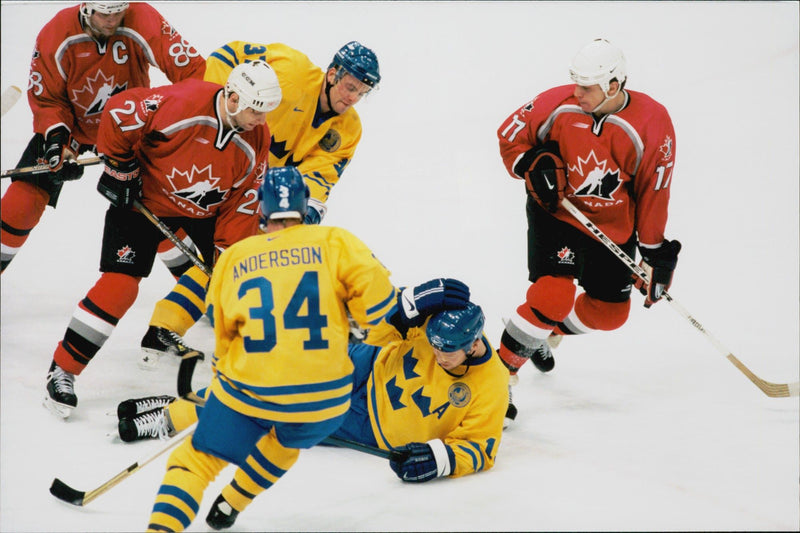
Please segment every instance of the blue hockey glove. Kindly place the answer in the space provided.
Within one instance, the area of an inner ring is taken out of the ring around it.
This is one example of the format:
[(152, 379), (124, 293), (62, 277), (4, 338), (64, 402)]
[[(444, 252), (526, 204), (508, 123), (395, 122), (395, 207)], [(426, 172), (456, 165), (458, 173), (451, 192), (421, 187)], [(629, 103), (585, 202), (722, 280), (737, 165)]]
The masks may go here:
[(543, 144), (525, 152), (515, 165), (513, 169), (514, 173), (525, 180), (528, 192), (544, 207), (550, 212), (554, 212), (558, 209), (559, 203), (564, 196), (566, 188), (566, 173), (564, 164), (560, 156), (558, 144), (554, 141), (549, 141)]
[(404, 335), (408, 328), (422, 326), (428, 316), (445, 310), (465, 308), (469, 302), (470, 294), (469, 288), (459, 280), (447, 278), (436, 278), (412, 288), (403, 288), (398, 295), (396, 309), (388, 320)]
[(412, 443), (393, 449), (390, 453), (390, 466), (401, 480), (409, 482), (425, 482), (439, 477), (448, 476), (452, 472), (455, 461), (455, 457), (451, 449), (438, 438), (425, 443)]
[(304, 219), (304, 224), (320, 224), (327, 211), (325, 204), (313, 198), (308, 198), (307, 210)]
[(61, 181), (70, 181), (78, 179), (83, 176), (83, 167), (75, 161), (80, 145), (75, 139), (71, 137), (70, 133), (65, 126), (59, 126), (49, 133), (45, 141), (45, 151), (44, 156), (50, 168), (50, 171), (56, 174), (56, 178)]
[(658, 248), (647, 248), (639, 247), (642, 258), (640, 265), (647, 273), (651, 284), (646, 284), (638, 277), (634, 275), (634, 285), (645, 297), (644, 307), (648, 308), (662, 297), (664, 292), (670, 287), (674, 271), (677, 264), (677, 257), (681, 249), (681, 243), (676, 240), (670, 241), (665, 239)]
[(135, 159), (119, 160), (105, 156), (105, 168), (97, 186), (97, 190), (110, 201), (114, 207), (130, 208), (133, 206), (134, 201), (141, 198), (142, 183), (138, 161)]

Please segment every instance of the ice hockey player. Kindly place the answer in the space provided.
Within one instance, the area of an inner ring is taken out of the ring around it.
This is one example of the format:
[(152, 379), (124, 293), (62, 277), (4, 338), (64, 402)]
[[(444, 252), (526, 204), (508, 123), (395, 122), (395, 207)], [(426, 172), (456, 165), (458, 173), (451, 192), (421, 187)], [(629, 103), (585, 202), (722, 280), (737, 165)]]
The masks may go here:
[[(390, 465), (401, 480), (409, 482), (423, 482), (445, 476), (456, 477), (488, 469), (493, 466), (502, 435), (503, 415), (505, 411), (508, 374), (483, 333), (484, 317), (480, 307), (470, 302), (465, 308), (437, 312), (428, 321), (424, 315), (408, 321), (397, 307), (386, 321), (372, 329), (367, 344), (350, 345), (349, 352), (355, 366), (350, 410), (334, 436), (371, 446), (394, 451)], [(121, 439), (128, 441), (172, 435), (195, 422), (203, 407), (167, 395), (123, 401), (119, 406)], [(254, 483), (244, 472), (237, 472), (232, 483), (224, 488), (207, 518), (207, 523), (216, 529), (230, 527), (238, 514), (253, 500), (248, 488)], [(441, 280), (433, 280), (414, 289), (417, 294), (439, 285)], [(197, 395), (204, 397), (208, 389), (202, 389)], [(422, 393), (423, 401), (414, 401)], [(152, 406), (167, 405), (166, 409)], [(406, 371), (413, 364), (413, 372)]]
[[(15, 177), (3, 196), (0, 237), (0, 271), (4, 271), (25, 243), (48, 205), (56, 207), (64, 182), (80, 179), (84, 168), (73, 160), (83, 152), (96, 152), (97, 133), (102, 113), (110, 97), (124, 90), (150, 86), (149, 68), (159, 68), (172, 83), (189, 78), (202, 78), (206, 67), (203, 57), (150, 5), (140, 2), (86, 2), (62, 10), (44, 26), (37, 38), (30, 69), (27, 95), (33, 118), (34, 134), (17, 165), (18, 169), (46, 163), (51, 167), (48, 173)], [(185, 258), (176, 258), (173, 246), (164, 246), (160, 256), (175, 275), (180, 276), (189, 266)]]
[[(381, 79), (377, 56), (372, 50), (355, 41), (348, 43), (339, 49), (325, 71), (317, 66), (302, 52), (280, 43), (266, 45), (234, 40), (211, 53), (207, 60), (205, 80), (222, 84), (235, 66), (254, 60), (265, 60), (276, 72), (283, 91), (283, 100), (280, 106), (266, 115), (272, 136), (269, 167), (294, 166), (302, 173), (311, 193), (305, 223), (319, 224), (325, 215), (329, 194), (352, 159), (362, 134), (361, 121), (353, 106), (379, 85)], [(204, 300), (208, 278), (198, 267), (192, 267), (178, 282), (171, 292), (156, 304), (148, 329), (141, 342), (143, 354), (140, 366), (147, 369), (157, 369), (159, 357), (168, 354), (181, 357), (192, 351), (182, 339), (188, 330), (205, 313)]]
[[(545, 91), (513, 112), (497, 130), (501, 156), (509, 175), (526, 183), (527, 197), (529, 287), (524, 301), (512, 314), (502, 335), (499, 352), (515, 383), (517, 371), (529, 358), (542, 373), (555, 367), (551, 348), (562, 336), (617, 329), (626, 322), (630, 307), (631, 276), (628, 268), (559, 204), (565, 196), (632, 258), (638, 245), (645, 269), (651, 272), (651, 287), (636, 286), (646, 295), (645, 308), (657, 302), (671, 282), (681, 244), (664, 238), (677, 141), (667, 109), (646, 94), (626, 89), (626, 63), (622, 50), (605, 39), (597, 39), (582, 47), (573, 60), (569, 70), (572, 83)], [(508, 419), (517, 415), (509, 393)], [(576, 297), (576, 281), (585, 291)]]
[(138, 200), (172, 230), (183, 229), (197, 246), (208, 265), (212, 265), (216, 252), (256, 232), (259, 219), (241, 209), (250, 204), (267, 167), (270, 133), (263, 117), (280, 103), (281, 93), (276, 75), (266, 63), (258, 61), (240, 65), (232, 71), (224, 88), (214, 83), (191, 79), (166, 87), (131, 89), (113, 96), (106, 105), (98, 132), (98, 148), (105, 156), (105, 168), (97, 188), (111, 203), (106, 213), (100, 263), (101, 277), (77, 306), (62, 341), (58, 343), (47, 379), (45, 405), (59, 416), (67, 417), (77, 404), (73, 378), (82, 372), (106, 341), (119, 321), (135, 301), (140, 280), (149, 275), (162, 234), (144, 214), (132, 208)]
[[(316, 445), (339, 427), (350, 409), (354, 366), (348, 354), (348, 309), (363, 328), (380, 323), (395, 306), (395, 292), (386, 269), (360, 240), (344, 229), (303, 223), (309, 191), (299, 171), (293, 167), (270, 168), (259, 191), (265, 235), (255, 235), (231, 246), (220, 256), (209, 284), (207, 301), (213, 320), (216, 343), (213, 376), (194, 436), (180, 444), (168, 459), (167, 470), (151, 514), (148, 531), (180, 531), (191, 525), (208, 484), (229, 462), (238, 465), (233, 481), (250, 501), (273, 484), (296, 463), (300, 450)], [(414, 320), (451, 307), (463, 307), (469, 300), (469, 290), (456, 280), (439, 280), (432, 286), (406, 292), (410, 306), (401, 310), (403, 320)], [(211, 509), (233, 519), (229, 503), (220, 496)]]

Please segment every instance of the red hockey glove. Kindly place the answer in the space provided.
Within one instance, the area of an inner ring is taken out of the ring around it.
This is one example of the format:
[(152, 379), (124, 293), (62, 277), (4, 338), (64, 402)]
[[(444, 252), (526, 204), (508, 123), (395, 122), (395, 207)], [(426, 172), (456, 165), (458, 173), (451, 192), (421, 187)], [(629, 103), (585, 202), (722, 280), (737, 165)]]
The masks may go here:
[(566, 173), (563, 162), (560, 156), (558, 144), (554, 141), (550, 141), (525, 152), (513, 168), (515, 174), (525, 179), (528, 192), (544, 207), (550, 212), (554, 212), (558, 209), (559, 203), (564, 196), (566, 188)]
[(681, 249), (681, 243), (676, 240), (670, 241), (665, 239), (658, 248), (639, 248), (642, 258), (640, 265), (647, 273), (650, 280), (650, 284), (645, 284), (641, 278), (634, 276), (634, 285), (645, 297), (644, 307), (648, 308), (662, 297), (664, 292), (670, 287), (674, 271), (677, 264), (677, 257)]

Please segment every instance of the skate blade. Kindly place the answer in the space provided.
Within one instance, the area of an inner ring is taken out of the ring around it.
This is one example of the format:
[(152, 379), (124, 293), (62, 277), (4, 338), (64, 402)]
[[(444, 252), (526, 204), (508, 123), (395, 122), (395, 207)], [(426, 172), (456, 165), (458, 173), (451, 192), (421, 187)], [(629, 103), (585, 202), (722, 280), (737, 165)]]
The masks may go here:
[(50, 412), (63, 419), (67, 419), (70, 415), (74, 409), (74, 407), (64, 404), (58, 403), (48, 396), (43, 399), (43, 404)]

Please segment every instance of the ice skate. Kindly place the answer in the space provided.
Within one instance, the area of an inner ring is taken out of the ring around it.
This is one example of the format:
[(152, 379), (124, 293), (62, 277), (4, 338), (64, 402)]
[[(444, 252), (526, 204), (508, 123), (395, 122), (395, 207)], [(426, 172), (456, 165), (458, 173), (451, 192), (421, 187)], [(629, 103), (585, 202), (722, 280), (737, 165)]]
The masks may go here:
[(48, 373), (46, 386), (47, 394), (44, 399), (43, 405), (56, 415), (62, 418), (68, 418), (73, 410), (77, 405), (77, 397), (74, 392), (74, 374), (68, 372), (64, 370), (53, 361)]
[(164, 408), (156, 408), (129, 418), (123, 418), (119, 420), (118, 427), (119, 437), (125, 442), (131, 442), (139, 440), (158, 438), (165, 439), (174, 434), (175, 432), (169, 421)]
[(118, 419), (131, 418), (137, 415), (154, 409), (163, 407), (173, 402), (177, 398), (167, 395), (152, 396), (136, 399), (125, 400), (118, 405), (117, 412)]
[(220, 530), (230, 528), (234, 523), (239, 513), (226, 501), (222, 495), (219, 495), (213, 504), (206, 518), (206, 523), (215, 530)]
[(150, 326), (147, 331), (141, 342), (142, 356), (139, 362), (139, 367), (148, 370), (157, 370), (160, 357), (166, 354), (182, 358), (194, 354), (199, 354), (200, 361), (204, 359), (204, 353), (187, 346), (181, 336), (176, 333), (165, 328)]

